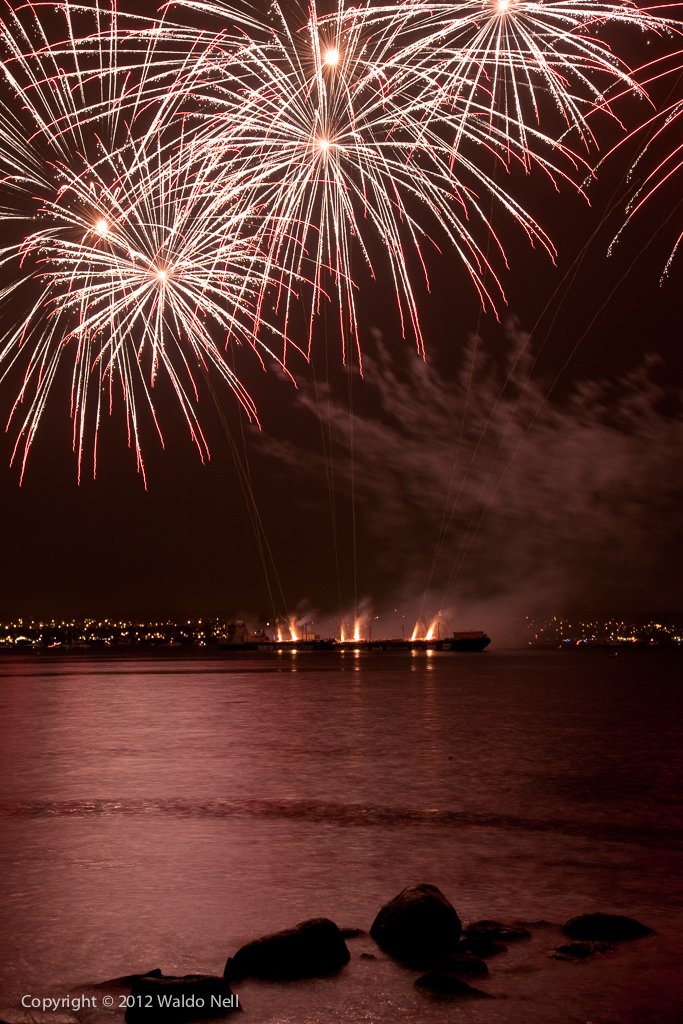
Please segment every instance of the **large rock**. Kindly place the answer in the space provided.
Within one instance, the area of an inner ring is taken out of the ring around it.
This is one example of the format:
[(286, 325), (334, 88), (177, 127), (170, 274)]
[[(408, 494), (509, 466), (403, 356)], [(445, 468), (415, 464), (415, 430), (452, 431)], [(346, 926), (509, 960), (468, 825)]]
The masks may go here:
[(239, 999), (232, 991), (224, 978), (204, 975), (172, 976), (147, 975), (137, 979), (132, 986), (125, 1020), (130, 1024), (181, 1024), (185, 1022), (217, 1017), (239, 1009)]
[(330, 919), (320, 918), (305, 921), (294, 927), (256, 939), (242, 947), (227, 961), (224, 976), (229, 981), (238, 981), (246, 976), (274, 980), (286, 980), (310, 977), (323, 977), (336, 973), (349, 961), (350, 955), (339, 928)]
[(438, 888), (429, 884), (423, 884), (413, 887), (408, 887), (381, 908), (372, 925), (370, 933), (372, 937), (385, 952), (410, 966), (418, 968), (432, 966), (457, 948), (462, 929), (460, 918), (452, 905)]
[(624, 941), (640, 938), (653, 933), (651, 929), (635, 919), (620, 915), (600, 913), (593, 913), (580, 915), (567, 921), (562, 928), (563, 933), (572, 938), (582, 940), (611, 942)]

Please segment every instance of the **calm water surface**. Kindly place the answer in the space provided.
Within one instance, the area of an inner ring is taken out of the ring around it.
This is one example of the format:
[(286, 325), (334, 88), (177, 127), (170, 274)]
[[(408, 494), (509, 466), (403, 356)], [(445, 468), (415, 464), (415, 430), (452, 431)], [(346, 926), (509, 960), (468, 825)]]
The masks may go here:
[[(49, 995), (83, 991), (105, 979), (158, 966), (168, 973), (221, 972), (227, 955), (248, 938), (319, 914), (367, 930), (379, 906), (406, 885), (428, 880), (442, 887), (465, 921), (483, 917), (550, 921), (534, 929), (534, 938), (492, 962), (486, 987), (497, 1000), (457, 1005), (435, 1003), (413, 988), (414, 975), (386, 960), (361, 960), (359, 954), (374, 949), (369, 938), (351, 942), (352, 964), (336, 979), (285, 986), (244, 984), (239, 992), (252, 1020), (269, 1023), (487, 1021), (493, 1024), (679, 1024), (683, 1017), (679, 962), (683, 939), (681, 763), (681, 654), (660, 650), (627, 651), (612, 659), (606, 651), (488, 652), (483, 655), (325, 654), (171, 657), (3, 657), (0, 661), (2, 740), (0, 895), (4, 925), (0, 969), (0, 1006), (15, 1008), (21, 994)], [(557, 924), (574, 914), (597, 909), (632, 914), (657, 929), (657, 935), (595, 962), (576, 965), (550, 960), (546, 953), (560, 942)], [(121, 1011), (82, 1018), (117, 1021)]]

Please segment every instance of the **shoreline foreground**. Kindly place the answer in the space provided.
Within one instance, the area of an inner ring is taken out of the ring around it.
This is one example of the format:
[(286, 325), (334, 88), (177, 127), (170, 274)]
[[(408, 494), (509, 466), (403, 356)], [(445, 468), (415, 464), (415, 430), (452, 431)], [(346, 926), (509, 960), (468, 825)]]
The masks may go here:
[[(258, 1003), (257, 990), (278, 991), (278, 1003), (287, 1021), (288, 992), (303, 992), (307, 985), (331, 984), (327, 994), (343, 1006), (345, 978), (355, 966), (368, 973), (393, 964), (396, 995), (409, 986), (424, 1003), (427, 1020), (435, 1008), (448, 1019), (449, 1007), (469, 1006), (480, 1000), (506, 1000), (509, 1010), (514, 980), (542, 970), (558, 973), (616, 962), (626, 946), (643, 948), (640, 940), (657, 943), (653, 929), (624, 914), (597, 912), (579, 914), (560, 925), (543, 920), (532, 921), (481, 919), (464, 926), (456, 910), (437, 886), (423, 883), (405, 888), (379, 909), (369, 930), (339, 927), (327, 918), (312, 918), (286, 929), (251, 940), (227, 958), (222, 976), (206, 974), (167, 975), (157, 968), (70, 990), (67, 994), (22, 995), (18, 1006), (0, 1008), (2, 1024), (110, 1024), (114, 1020), (125, 1020), (126, 1024), (181, 1024), (218, 1020)], [(652, 1022), (666, 1022), (669, 1017), (657, 1015), (656, 1000), (652, 1004)], [(348, 1019), (343, 1016), (330, 1009), (331, 1019)], [(273, 1020), (254, 1014), (254, 1020)]]

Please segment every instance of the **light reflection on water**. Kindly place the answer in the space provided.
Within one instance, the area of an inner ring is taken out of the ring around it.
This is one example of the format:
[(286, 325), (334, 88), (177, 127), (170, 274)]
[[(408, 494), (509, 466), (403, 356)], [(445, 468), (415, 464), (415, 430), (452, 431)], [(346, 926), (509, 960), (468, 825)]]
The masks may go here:
[[(558, 935), (539, 931), (533, 943), (492, 967), (491, 990), (508, 998), (467, 1009), (468, 1021), (638, 1023), (639, 1007), (658, 993), (658, 1024), (677, 1011), (670, 973), (682, 939), (680, 858), (683, 821), (677, 788), (679, 770), (677, 657), (664, 651), (631, 652), (616, 661), (597, 651), (412, 657), (399, 655), (322, 655), (112, 659), (3, 658), (0, 662), (2, 870), (0, 880), (5, 939), (0, 971), (3, 999), (40, 985), (42, 991), (160, 966), (166, 971), (221, 971), (227, 954), (248, 937), (313, 916), (328, 915), (342, 924), (368, 928), (379, 905), (405, 885), (430, 880), (445, 890), (465, 920), (487, 916), (555, 921), (597, 907), (634, 914), (656, 927), (661, 935), (602, 964), (562, 965), (545, 957)], [(363, 939), (344, 978), (289, 988), (246, 986), (243, 999), (258, 1021), (459, 1020), (460, 1009), (434, 1006), (412, 988), (412, 976), (387, 962), (358, 961)]]

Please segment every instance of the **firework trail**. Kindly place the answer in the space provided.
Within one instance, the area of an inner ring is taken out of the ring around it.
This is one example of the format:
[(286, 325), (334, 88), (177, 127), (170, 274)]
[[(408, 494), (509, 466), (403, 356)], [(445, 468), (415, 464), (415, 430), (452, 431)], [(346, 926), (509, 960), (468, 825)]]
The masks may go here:
[(533, 151), (532, 126), (557, 135), (557, 115), (560, 131), (577, 136), (586, 149), (597, 143), (589, 117), (599, 110), (614, 117), (609, 96), (643, 92), (628, 64), (609, 44), (616, 28), (663, 34), (674, 24), (629, 0), (611, 3), (582, 0), (470, 0), (435, 3), (405, 0), (399, 3), (373, 5), (365, 14), (370, 26), (399, 25), (399, 61), (415, 65), (425, 77), (433, 115), (439, 119), (456, 117), (456, 143), (460, 110), (468, 116), (468, 103), (477, 101), (488, 108), (491, 117), (505, 117), (510, 135), (517, 138), (523, 149)]
[[(683, 52), (673, 54), (668, 54), (644, 66), (640, 70), (645, 86), (651, 87), (656, 83), (666, 83), (673, 78), (672, 91), (664, 105), (614, 147), (605, 159), (636, 138), (645, 139), (639, 155), (630, 170), (629, 175), (632, 179), (649, 159), (651, 169), (644, 172), (643, 176), (627, 206), (625, 222), (612, 243), (611, 249), (635, 217), (683, 171), (683, 141), (680, 136), (683, 123), (683, 96), (680, 91), (683, 80)], [(667, 276), (683, 241), (683, 230), (680, 230), (662, 272), (662, 279)]]
[[(216, 372), (235, 394), (250, 418), (256, 418), (255, 406), (229, 363), (228, 344), (248, 344), (268, 357), (272, 354), (261, 338), (263, 297), (268, 284), (267, 261), (260, 256), (250, 223), (256, 212), (242, 201), (236, 209), (226, 188), (215, 189), (208, 165), (190, 164), (185, 157), (182, 123), (168, 140), (153, 115), (135, 132), (123, 117), (111, 86), (115, 76), (94, 74), (89, 55), (105, 62), (101, 47), (78, 49), (74, 39), (70, 66), (65, 66), (66, 49), (29, 48), (42, 34), (41, 23), (31, 14), (27, 24), (14, 15), (2, 28), (2, 42), (9, 55), (0, 68), (16, 102), (0, 116), (5, 216), (16, 221), (19, 238), (0, 249), (0, 266), (8, 282), (0, 293), (10, 324), (0, 339), (1, 379), (19, 380), (8, 424), (17, 427), (13, 461), (19, 460), (22, 474), (49, 395), (61, 377), (64, 364), (71, 366), (71, 418), (80, 474), (87, 444), (92, 446), (93, 473), (97, 464), (97, 440), (103, 413), (112, 411), (117, 393), (123, 400), (129, 441), (144, 477), (140, 419), (145, 406), (163, 443), (153, 392), (162, 379), (174, 392), (202, 459), (210, 455), (197, 415), (201, 378)], [(110, 65), (115, 59), (116, 14), (112, 8)], [(20, 99), (25, 119), (7, 112)], [(21, 318), (12, 324), (10, 310), (22, 309)], [(63, 8), (71, 29), (71, 9)]]

